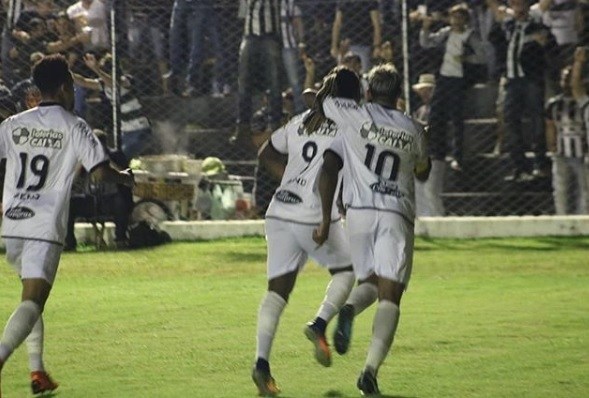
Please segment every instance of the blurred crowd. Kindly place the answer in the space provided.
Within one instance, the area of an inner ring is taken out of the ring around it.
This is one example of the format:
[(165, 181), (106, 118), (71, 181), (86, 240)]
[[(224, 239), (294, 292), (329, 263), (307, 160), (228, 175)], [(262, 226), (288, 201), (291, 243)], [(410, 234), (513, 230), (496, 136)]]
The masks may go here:
[[(513, 168), (506, 180), (523, 183), (555, 173), (550, 151), (567, 158), (572, 152), (559, 143), (563, 134), (561, 114), (547, 118), (546, 104), (557, 95), (566, 95), (571, 79), (563, 79), (563, 70), (573, 65), (575, 49), (589, 43), (589, 0), (407, 0), (409, 42), (406, 56), (403, 50), (402, 0), (130, 0), (121, 2), (120, 36), (121, 64), (125, 78), (121, 92), (123, 105), (122, 150), (129, 159), (146, 152), (152, 129), (140, 102), (144, 96), (164, 95), (189, 98), (236, 96), (234, 142), (238, 148), (252, 151), (268, 135), (262, 134), (280, 126), (288, 116), (306, 110), (305, 94), (311, 95), (317, 82), (336, 64), (346, 64), (361, 75), (377, 63), (391, 62), (400, 70), (409, 65), (408, 74), (413, 90), (402, 105), (430, 129), (430, 153), (435, 163), (429, 183), (423, 188), (422, 197), (428, 198), (425, 215), (444, 215), (440, 196), (448, 166), (450, 172), (467, 172), (468, 148), (464, 148), (464, 125), (467, 93), (474, 85), (486, 85), (496, 98), (498, 127), (496, 151), (509, 151)], [(76, 112), (84, 118), (89, 103), (109, 104), (113, 92), (110, 86), (110, 0), (3, 0), (4, 12), (2, 35), (0, 105), (4, 114), (25, 109), (32, 91), (27, 84), (31, 65), (46, 53), (65, 53), (76, 74)], [(546, 140), (547, 120), (557, 120), (554, 139)], [(252, 99), (255, 92), (264, 93), (264, 109), (256, 109)], [(587, 152), (586, 133), (573, 156), (583, 158)], [(110, 131), (110, 120), (93, 127)], [(588, 189), (579, 177), (577, 193)], [(586, 205), (576, 212), (588, 210)]]

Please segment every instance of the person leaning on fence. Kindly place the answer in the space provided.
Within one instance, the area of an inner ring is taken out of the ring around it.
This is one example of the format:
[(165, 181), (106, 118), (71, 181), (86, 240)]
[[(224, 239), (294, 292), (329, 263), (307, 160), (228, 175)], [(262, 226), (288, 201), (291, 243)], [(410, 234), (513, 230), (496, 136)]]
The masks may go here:
[[(0, 343), (0, 371), (13, 352), (26, 340), (31, 370), (31, 386), (34, 394), (55, 390), (58, 386), (48, 376), (44, 369), (42, 356), (44, 331), (42, 314), (56, 275), (64, 241), (70, 191), (75, 169), (79, 163), (94, 173), (97, 178), (133, 186), (133, 178), (130, 174), (119, 172), (110, 167), (107, 156), (86, 122), (72, 113), (74, 100), (73, 78), (66, 59), (61, 54), (41, 58), (33, 70), (33, 81), (42, 94), (42, 102), (37, 107), (6, 119), (0, 126), (0, 157), (7, 157), (7, 166), (4, 194), (2, 229), (8, 262), (20, 277), (22, 285), (21, 301), (7, 321)], [(46, 133), (48, 145), (38, 146), (31, 139), (31, 130), (39, 134)]]
[[(575, 53), (573, 66), (565, 67), (561, 73), (561, 86), (563, 93), (553, 97), (549, 100), (546, 108), (547, 138), (548, 148), (553, 154), (552, 176), (553, 194), (556, 214), (589, 214), (589, 173), (586, 161), (589, 154), (587, 146), (588, 138), (587, 124), (589, 120), (589, 97), (582, 81), (582, 69), (586, 59), (586, 52), (584, 48), (578, 48)], [(571, 187), (575, 192), (572, 196)], [(571, 198), (575, 198), (571, 204)]]
[[(150, 121), (145, 114), (139, 99), (134, 95), (130, 77), (123, 76), (119, 87), (120, 91), (121, 115), (121, 148), (127, 159), (132, 159), (146, 152), (152, 144), (153, 135)], [(88, 78), (74, 73), (74, 82), (78, 85), (90, 89), (103, 91), (107, 98), (112, 102), (113, 81), (109, 72), (111, 70), (112, 62), (110, 55), (103, 57), (99, 63), (96, 59), (95, 55), (89, 53), (84, 55), (85, 64), (98, 76), (98, 79)]]
[(430, 32), (430, 27), (433, 20), (429, 17), (424, 17), (420, 38), (420, 44), (425, 48), (444, 47), (443, 61), (439, 71), (439, 78), (433, 96), (429, 121), (430, 152), (434, 160), (445, 161), (447, 149), (446, 134), (448, 122), (452, 121), (454, 132), (452, 169), (462, 171), (464, 152), (463, 144), (464, 134), (464, 108), (467, 88), (469, 84), (468, 65), (485, 65), (485, 55), (483, 45), (478, 34), (468, 27), (469, 17), (469, 9), (464, 5), (456, 5), (449, 10), (449, 25), (435, 32)]
[[(507, 181), (524, 182), (544, 175), (545, 171), (549, 164), (546, 154), (545, 125), (543, 120), (544, 110), (544, 94), (545, 90), (544, 75), (546, 66), (545, 57), (545, 46), (548, 41), (549, 30), (541, 23), (541, 15), (530, 12), (530, 7), (527, 0), (509, 0), (510, 9), (500, 6), (498, 0), (486, 0), (489, 7), (493, 10), (496, 20), (502, 23), (502, 27), (507, 41), (506, 74), (507, 82), (505, 88), (504, 113), (505, 132), (509, 145), (514, 169), (513, 174), (506, 177)], [(524, 127), (523, 120), (526, 115), (529, 119), (529, 126), (533, 139), (532, 148), (535, 154), (532, 168), (525, 154), (526, 148), (524, 140)]]
[(268, 130), (273, 131), (281, 125), (282, 113), (280, 70), (282, 61), (281, 57), (280, 28), (280, 5), (278, 0), (247, 0), (245, 6), (245, 12), (244, 31), (239, 53), (238, 82), (238, 112), (236, 132), (230, 140), (241, 148), (251, 153), (254, 148), (252, 141), (252, 101), (255, 88), (261, 88), (268, 91), (268, 117), (265, 124)]

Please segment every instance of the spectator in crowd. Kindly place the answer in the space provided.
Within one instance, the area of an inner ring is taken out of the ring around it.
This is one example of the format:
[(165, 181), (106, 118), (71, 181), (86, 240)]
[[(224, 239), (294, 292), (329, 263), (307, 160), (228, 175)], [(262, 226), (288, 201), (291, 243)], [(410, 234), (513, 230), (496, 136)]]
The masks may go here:
[[(204, 39), (208, 38), (216, 59), (216, 70), (214, 74), (213, 91), (219, 92), (220, 83), (216, 79), (220, 78), (223, 62), (222, 51), (218, 28), (217, 15), (213, 0), (175, 0), (171, 19), (170, 32), (170, 61), (169, 88), (173, 94), (188, 97), (193, 97), (203, 93), (201, 75), (206, 47)], [(185, 88), (181, 79), (186, 69)]]
[(304, 36), (304, 29), (301, 10), (294, 0), (281, 0), (281, 22), (282, 42), (283, 46), (282, 51), (282, 56), (285, 70), (289, 84), (292, 90), (295, 109), (295, 113), (297, 114), (303, 111), (305, 107), (302, 97), (301, 66), (301, 57), (302, 53), (305, 49)]
[[(85, 218), (91, 220), (95, 220), (101, 217), (112, 217), (115, 225), (115, 248), (120, 249), (129, 248), (129, 243), (127, 231), (131, 212), (133, 208), (132, 191), (128, 186), (106, 182), (95, 182), (84, 169), (80, 169), (72, 190), (64, 250), (69, 251), (76, 251), (77, 242), (74, 232), (76, 218)], [(93, 129), (94, 133), (100, 142), (108, 156), (112, 167), (118, 170), (124, 170), (128, 168), (129, 162), (123, 152), (109, 147), (107, 141), (107, 135), (103, 130)]]
[[(502, 72), (499, 66), (502, 60), (499, 59), (498, 51), (503, 51), (504, 49), (498, 49), (495, 34), (501, 29), (500, 25), (496, 22), (494, 13), (488, 6), (484, 0), (471, 0), (471, 26), (482, 40), (482, 44), (484, 48), (487, 63), (488, 81), (497, 82)], [(501, 32), (500, 39), (504, 44), (504, 37)]]
[[(131, 159), (140, 155), (150, 148), (153, 133), (150, 121), (145, 115), (141, 103), (134, 93), (130, 76), (122, 76), (120, 88), (121, 120), (121, 149), (127, 159)], [(74, 73), (74, 82), (78, 85), (89, 89), (103, 92), (110, 101), (112, 101), (112, 90), (113, 82), (109, 72), (112, 67), (112, 58), (107, 54), (99, 63), (93, 54), (85, 54), (84, 60), (88, 68), (94, 72), (98, 77), (97, 79), (87, 78)]]
[(39, 104), (41, 100), (41, 94), (37, 86), (33, 83), (32, 79), (28, 78), (16, 84), (11, 90), (12, 94), (12, 99), (18, 112), (33, 108)]
[(282, 124), (282, 107), (280, 81), (281, 49), (280, 40), (280, 13), (278, 0), (247, 0), (245, 12), (244, 30), (239, 57), (238, 86), (238, 116), (236, 133), (232, 140), (242, 148), (252, 149), (252, 128), (250, 124), (252, 116), (252, 95), (255, 87), (268, 90), (268, 116), (266, 124), (268, 130), (273, 131)]
[(168, 66), (166, 50), (166, 31), (168, 28), (170, 19), (169, 4), (169, 0), (132, 0), (127, 2), (129, 13), (129, 47), (131, 58), (136, 61), (140, 60), (148, 62), (151, 59), (155, 59), (161, 92), (167, 93), (167, 84), (168, 80), (163, 78), (168, 72)]
[[(487, 4), (493, 11), (497, 20), (502, 22), (508, 44), (506, 66), (506, 77), (504, 111), (505, 131), (509, 145), (514, 168), (513, 174), (506, 177), (507, 181), (523, 182), (532, 180), (536, 176), (543, 176), (548, 165), (546, 154), (545, 128), (543, 119), (544, 111), (544, 98), (545, 46), (548, 40), (549, 30), (541, 23), (541, 15), (534, 13), (530, 13), (530, 6), (526, 0), (509, 0), (510, 9), (501, 8), (498, 0), (487, 0)], [(533, 136), (533, 148), (535, 155), (533, 168), (529, 163), (525, 155), (525, 148), (523, 126), (525, 110), (530, 121), (529, 127)]]
[(583, 23), (580, 5), (578, 0), (540, 0), (530, 8), (533, 10), (538, 10), (542, 15), (542, 21), (546, 27), (550, 29), (555, 42), (550, 45), (547, 50), (547, 55), (551, 61), (547, 64), (548, 80), (548, 84), (547, 88), (550, 94), (554, 94), (558, 88), (560, 71), (566, 66), (572, 64), (574, 50), (579, 42)]
[[(589, 172), (584, 158), (588, 155), (587, 144), (587, 127), (585, 123), (589, 115), (589, 100), (581, 78), (581, 71), (585, 62), (585, 50), (581, 47), (575, 54), (574, 68), (566, 67), (561, 71), (561, 83), (562, 93), (553, 97), (548, 101), (546, 112), (546, 128), (548, 148), (553, 154), (552, 175), (553, 195), (556, 215), (573, 214), (587, 214), (589, 210)], [(573, 68), (577, 69), (575, 79), (572, 78)]]
[(484, 49), (478, 34), (468, 27), (469, 17), (469, 9), (463, 5), (458, 5), (451, 8), (449, 14), (450, 18), (449, 25), (435, 32), (430, 32), (430, 27), (433, 21), (431, 17), (424, 17), (420, 38), (420, 43), (424, 48), (444, 46), (444, 55), (442, 64), (439, 71), (439, 78), (433, 96), (429, 121), (430, 131), (430, 150), (433, 160), (444, 161), (446, 156), (446, 133), (448, 122), (452, 121), (454, 132), (452, 170), (461, 171), (463, 163), (464, 112), (464, 105), (468, 83), (466, 60), (471, 58), (472, 64), (480, 64), (484, 62)]
[[(441, 195), (443, 191), (443, 187), (446, 168), (446, 164), (444, 160), (437, 160), (433, 159), (429, 178), (425, 181), (415, 180), (415, 188), (416, 216), (423, 217), (444, 216), (445, 210)], [(431, 107), (431, 102), (436, 85), (435, 75), (431, 74), (422, 74), (416, 84), (412, 85), (412, 89), (419, 97), (421, 104), (413, 113), (413, 118), (427, 129)]]
[(80, 0), (67, 8), (67, 15), (75, 24), (78, 33), (89, 32), (90, 38), (85, 45), (85, 51), (92, 51), (103, 52), (109, 48), (109, 31), (107, 23), (107, 14), (105, 6), (102, 0)]
[(340, 47), (343, 41), (349, 41), (349, 50), (359, 55), (362, 61), (362, 73), (366, 72), (372, 65), (371, 58), (378, 58), (380, 54), (380, 47), (382, 43), (382, 30), (378, 0), (361, 1), (349, 0), (338, 0), (334, 21), (332, 28), (331, 55), (337, 59), (339, 54), (341, 54)]
[[(4, 81), (9, 85), (13, 85), (24, 77), (17, 72), (22, 69), (13, 53), (14, 46), (19, 46), (26, 45), (30, 39), (29, 33), (31, 20), (38, 19), (45, 21), (50, 17), (54, 10), (54, 4), (53, 0), (23, 0), (15, 2), (8, 10), (7, 20), (2, 33), (2, 48), (1, 52), (2, 68), (2, 76)], [(25, 71), (28, 73), (28, 66)], [(28, 65), (28, 60), (25, 64)]]
[(48, 36), (47, 26), (45, 20), (41, 18), (32, 18), (27, 25), (26, 30), (21, 31), (27, 38), (25, 41), (16, 41), (10, 51), (10, 57), (14, 62), (15, 68), (13, 77), (18, 81), (26, 79), (30, 77), (30, 69), (29, 65), (31, 54), (37, 52), (46, 52)]

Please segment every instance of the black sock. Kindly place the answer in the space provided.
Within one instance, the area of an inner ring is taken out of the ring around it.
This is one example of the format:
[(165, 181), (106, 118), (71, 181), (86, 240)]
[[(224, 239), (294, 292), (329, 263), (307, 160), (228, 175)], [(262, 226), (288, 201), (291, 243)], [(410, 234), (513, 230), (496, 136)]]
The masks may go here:
[(259, 357), (256, 362), (255, 367), (257, 369), (265, 372), (270, 373), (270, 366), (268, 361), (260, 357)]
[(326, 321), (319, 317), (317, 317), (313, 322), (313, 326), (322, 333), (325, 334), (325, 331), (327, 326)]

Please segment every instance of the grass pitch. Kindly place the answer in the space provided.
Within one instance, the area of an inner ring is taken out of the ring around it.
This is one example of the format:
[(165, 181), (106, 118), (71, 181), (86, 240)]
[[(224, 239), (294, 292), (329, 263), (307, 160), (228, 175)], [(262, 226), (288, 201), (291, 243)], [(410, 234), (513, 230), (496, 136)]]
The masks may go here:
[[(64, 255), (53, 292), (45, 311), (47, 368), (59, 383), (59, 398), (107, 397), (112, 398), (158, 397), (252, 397), (257, 394), (249, 376), (254, 357), (257, 308), (265, 290), (265, 242), (259, 238), (195, 243), (176, 243), (150, 250), (126, 252), (89, 252)], [(379, 373), (380, 390), (392, 397), (589, 397), (589, 237), (461, 241), (417, 239), (413, 277), (402, 304), (402, 316), (393, 350)], [(311, 345), (302, 334), (303, 325), (314, 316), (329, 278), (325, 271), (310, 263), (301, 275), (282, 318), (272, 353), (272, 371), (283, 391), (283, 398), (357, 397), (356, 378), (363, 365), (374, 308), (369, 309), (356, 320), (351, 352), (342, 357), (335, 355), (332, 368), (323, 368), (314, 362)], [(6, 365), (2, 375), (3, 398), (29, 397), (26, 351), (22, 346)], [(0, 324), (4, 323), (19, 300), (19, 283), (9, 267), (0, 263)]]

